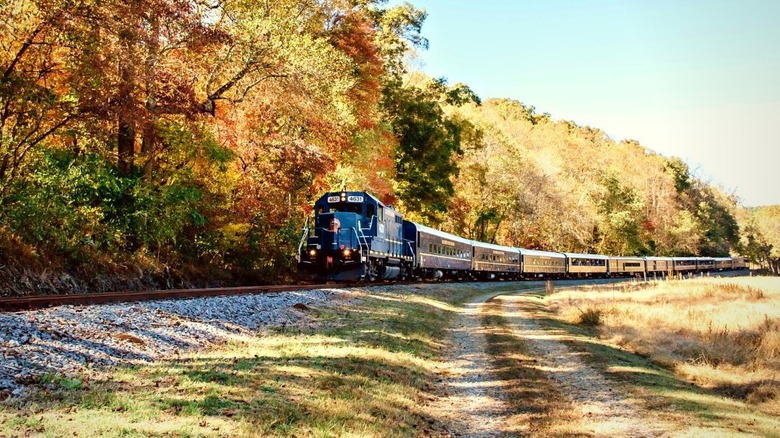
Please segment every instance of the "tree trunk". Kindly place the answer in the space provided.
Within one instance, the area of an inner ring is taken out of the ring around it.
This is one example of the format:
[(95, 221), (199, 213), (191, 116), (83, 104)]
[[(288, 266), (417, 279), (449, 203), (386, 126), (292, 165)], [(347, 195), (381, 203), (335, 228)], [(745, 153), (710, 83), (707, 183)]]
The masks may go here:
[(134, 165), (134, 153), (135, 131), (132, 125), (120, 114), (118, 125), (118, 168), (122, 174), (127, 175), (131, 173)]
[(120, 75), (122, 82), (120, 85), (120, 95), (118, 113), (118, 134), (117, 138), (118, 166), (121, 173), (125, 175), (129, 175), (133, 168), (134, 164), (135, 130), (132, 120), (128, 114), (128, 110), (134, 106), (131, 105), (133, 85), (133, 75), (132, 68), (126, 60), (122, 59), (119, 65)]

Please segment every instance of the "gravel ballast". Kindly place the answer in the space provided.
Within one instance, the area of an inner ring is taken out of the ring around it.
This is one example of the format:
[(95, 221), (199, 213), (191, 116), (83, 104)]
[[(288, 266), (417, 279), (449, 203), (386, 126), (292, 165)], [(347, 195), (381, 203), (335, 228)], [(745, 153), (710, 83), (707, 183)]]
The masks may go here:
[(328, 306), (335, 298), (345, 296), (349, 292), (335, 289), (235, 296), (84, 306), (64, 306), (48, 309), (10, 313), (0, 313), (0, 400), (23, 397), (29, 385), (40, 382), (43, 376), (74, 377), (104, 367), (152, 362), (189, 351), (222, 343), (237, 335), (255, 335), (268, 330), (309, 324), (308, 308)]

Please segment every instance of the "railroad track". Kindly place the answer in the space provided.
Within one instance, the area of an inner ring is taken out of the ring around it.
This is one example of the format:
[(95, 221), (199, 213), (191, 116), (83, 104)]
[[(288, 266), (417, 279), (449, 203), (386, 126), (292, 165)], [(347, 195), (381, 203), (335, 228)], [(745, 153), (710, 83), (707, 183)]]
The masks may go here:
[(6, 297), (0, 298), (0, 311), (7, 312), (26, 310), (32, 310), (61, 305), (83, 305), (156, 300), (206, 297), (283, 292), (298, 290), (308, 290), (324, 288), (344, 287), (348, 285), (281, 285), (211, 288), (166, 290), (115, 292), (84, 294), (56, 295), (42, 295), (18, 297)]
[[(334, 284), (327, 284), (305, 285), (307, 284), (230, 287), (141, 291), (115, 292), (84, 294), (56, 295), (41, 295), (18, 297), (0, 297), (0, 312), (8, 312), (39, 309), (63, 305), (82, 305), (159, 300), (252, 294), (271, 293), (328, 288), (342, 288), (354, 286), (358, 284), (364, 287), (379, 286), (387, 283), (344, 283)], [(711, 275), (718, 276), (746, 275), (737, 271), (730, 272), (715, 273)], [(403, 282), (394, 282), (394, 284), (415, 284), (414, 280)], [(607, 281), (622, 281), (626, 279), (607, 279)]]

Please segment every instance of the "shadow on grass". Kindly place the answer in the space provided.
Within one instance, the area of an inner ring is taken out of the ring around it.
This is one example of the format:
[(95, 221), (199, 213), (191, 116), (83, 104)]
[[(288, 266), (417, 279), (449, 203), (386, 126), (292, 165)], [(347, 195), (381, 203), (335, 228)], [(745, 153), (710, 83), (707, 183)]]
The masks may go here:
[[(20, 417), (35, 417), (29, 409), (39, 409), (64, 415), (75, 410), (97, 416), (148, 417), (152, 423), (187, 424), (198, 434), (202, 424), (218, 419), (240, 427), (249, 436), (317, 435), (324, 427), (335, 436), (349, 432), (374, 436), (412, 436), (418, 431), (442, 429), (439, 421), (420, 408), (432, 394), (431, 376), (428, 370), (418, 366), (355, 356), (340, 357), (323, 355), (310, 356), (304, 354), (284, 357), (266, 356), (227, 358), (194, 358), (174, 360), (123, 372), (126, 377), (110, 381), (92, 382), (80, 388), (49, 390), (37, 393), (19, 413)], [(152, 434), (152, 426), (141, 423), (130, 428), (142, 435)], [(74, 430), (80, 430), (73, 421)]]
[(535, 436), (558, 437), (588, 437), (593, 435), (581, 430), (576, 424), (580, 420), (572, 404), (553, 381), (549, 380), (543, 371), (539, 369), (540, 360), (530, 355), (524, 340), (518, 337), (510, 327), (509, 320), (502, 316), (498, 306), (489, 301), (482, 316), (482, 325), (486, 328), (487, 351), (491, 358), (496, 378), (502, 382), (507, 405), (514, 415), (518, 415), (526, 424), (528, 434)]

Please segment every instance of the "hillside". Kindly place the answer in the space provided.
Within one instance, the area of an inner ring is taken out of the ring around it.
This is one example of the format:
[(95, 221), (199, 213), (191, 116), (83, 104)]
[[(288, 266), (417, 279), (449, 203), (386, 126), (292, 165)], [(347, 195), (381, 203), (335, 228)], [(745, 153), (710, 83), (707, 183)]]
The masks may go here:
[(456, 180), (456, 199), (446, 225), (451, 229), (465, 229), (475, 238), (518, 246), (566, 251), (630, 255), (689, 255), (726, 256), (739, 246), (739, 229), (736, 219), (737, 206), (735, 200), (695, 177), (681, 159), (661, 156), (633, 141), (615, 142), (599, 129), (579, 126), (569, 121), (556, 121), (548, 114), (536, 115), (534, 108), (509, 99), (491, 99), (478, 106), (473, 105), (452, 110), (476, 126), (482, 134), (481, 142), (466, 150), (459, 163), (461, 171)]

